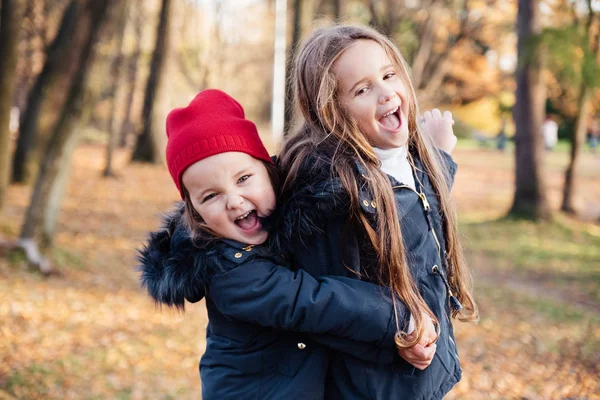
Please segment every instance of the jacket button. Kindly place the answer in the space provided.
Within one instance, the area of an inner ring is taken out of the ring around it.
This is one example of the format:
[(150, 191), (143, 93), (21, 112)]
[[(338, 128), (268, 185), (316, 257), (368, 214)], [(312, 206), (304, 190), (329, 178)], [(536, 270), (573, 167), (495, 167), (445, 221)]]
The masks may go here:
[(300, 350), (302, 350), (306, 348), (306, 345), (305, 344), (300, 342), (301, 343), (297, 343), (299, 344), (297, 345)]
[(240, 258), (242, 257), (242, 253), (239, 252), (235, 254), (234, 257), (236, 258)]
[(369, 202), (367, 200), (363, 200), (363, 204), (367, 207), (369, 207)]
[(377, 208), (377, 205), (375, 201), (371, 201), (371, 205), (373, 208)]

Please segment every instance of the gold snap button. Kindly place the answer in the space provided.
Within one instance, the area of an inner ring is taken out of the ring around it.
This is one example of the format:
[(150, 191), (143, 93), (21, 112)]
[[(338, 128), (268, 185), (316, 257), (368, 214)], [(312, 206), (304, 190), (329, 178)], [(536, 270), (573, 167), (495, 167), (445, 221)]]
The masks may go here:
[(240, 258), (242, 257), (242, 253), (239, 252), (235, 254), (234, 257), (236, 258)]
[(373, 208), (377, 208), (377, 204), (374, 200), (373, 202), (372, 200), (371, 205)]
[(301, 343), (297, 343), (299, 344), (297, 345), (300, 350), (302, 350), (306, 348), (306, 345), (305, 344), (300, 342)]
[(363, 200), (363, 204), (367, 207), (369, 207), (369, 202), (367, 200)]

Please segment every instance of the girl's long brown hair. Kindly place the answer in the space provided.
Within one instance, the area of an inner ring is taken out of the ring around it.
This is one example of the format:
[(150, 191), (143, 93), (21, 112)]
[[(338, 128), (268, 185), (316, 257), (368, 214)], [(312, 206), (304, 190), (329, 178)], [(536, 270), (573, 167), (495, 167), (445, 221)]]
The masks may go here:
[[(462, 311), (452, 313), (462, 321), (477, 320), (478, 312), (471, 293), (472, 280), (464, 258), (458, 235), (455, 208), (449, 192), (440, 154), (435, 148), (430, 136), (422, 133), (417, 123), (418, 108), (414, 89), (410, 81), (407, 64), (393, 43), (383, 35), (370, 28), (358, 26), (337, 25), (332, 27), (316, 30), (297, 54), (294, 69), (294, 83), (295, 101), (302, 113), (304, 121), (299, 130), (287, 138), (280, 154), (282, 171), (284, 176), (283, 193), (290, 189), (307, 157), (313, 157), (316, 149), (330, 157), (331, 174), (340, 178), (350, 197), (350, 217), (364, 229), (378, 257), (380, 283), (390, 286), (393, 292), (406, 306), (414, 319), (416, 336), (410, 341), (404, 336), (397, 336), (397, 344), (402, 347), (409, 347), (419, 342), (424, 330), (422, 311), (436, 322), (438, 321), (421, 296), (412, 277), (408, 266), (393, 192), (388, 178), (380, 169), (380, 162), (372, 147), (360, 130), (356, 122), (345, 110), (337, 95), (338, 83), (333, 71), (333, 65), (343, 52), (359, 40), (372, 40), (382, 46), (408, 89), (409, 105), (408, 125), (409, 131), (408, 147), (419, 157), (438, 197), (442, 213), (448, 264), (448, 281), (455, 295), (463, 305)], [(354, 167), (355, 159), (367, 170), (365, 177), (377, 206), (375, 222), (371, 223), (361, 210), (359, 200), (359, 184)]]

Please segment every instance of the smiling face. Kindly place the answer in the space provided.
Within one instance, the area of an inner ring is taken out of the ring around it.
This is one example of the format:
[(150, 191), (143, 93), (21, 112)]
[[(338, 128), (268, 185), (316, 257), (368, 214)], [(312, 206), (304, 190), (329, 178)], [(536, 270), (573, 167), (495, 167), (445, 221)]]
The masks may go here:
[(333, 72), (337, 79), (338, 85), (338, 97), (344, 107), (356, 121), (361, 131), (372, 146), (384, 149), (396, 148), (405, 145), (408, 139), (408, 121), (407, 116), (409, 111), (408, 92), (406, 85), (399, 74), (396, 67), (381, 45), (372, 40), (361, 39), (343, 52), (333, 65)]
[(237, 152), (225, 152), (202, 159), (186, 169), (182, 176), (182, 182), (189, 194), (193, 206), (202, 218), (204, 222), (217, 236), (238, 241), (243, 243), (255, 245), (261, 244), (268, 238), (268, 233), (263, 231), (258, 217), (267, 216), (275, 207), (276, 202), (274, 190), (266, 168), (263, 162), (245, 153)]

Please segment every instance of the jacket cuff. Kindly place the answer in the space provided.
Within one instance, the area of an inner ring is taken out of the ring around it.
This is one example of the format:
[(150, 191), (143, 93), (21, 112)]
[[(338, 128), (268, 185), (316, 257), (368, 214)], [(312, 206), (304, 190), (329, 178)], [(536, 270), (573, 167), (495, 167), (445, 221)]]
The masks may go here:
[(456, 162), (453, 159), (451, 155), (443, 150), (439, 149), (444, 168), (447, 172), (447, 179), (448, 189), (451, 190), (453, 185), (458, 166)]

